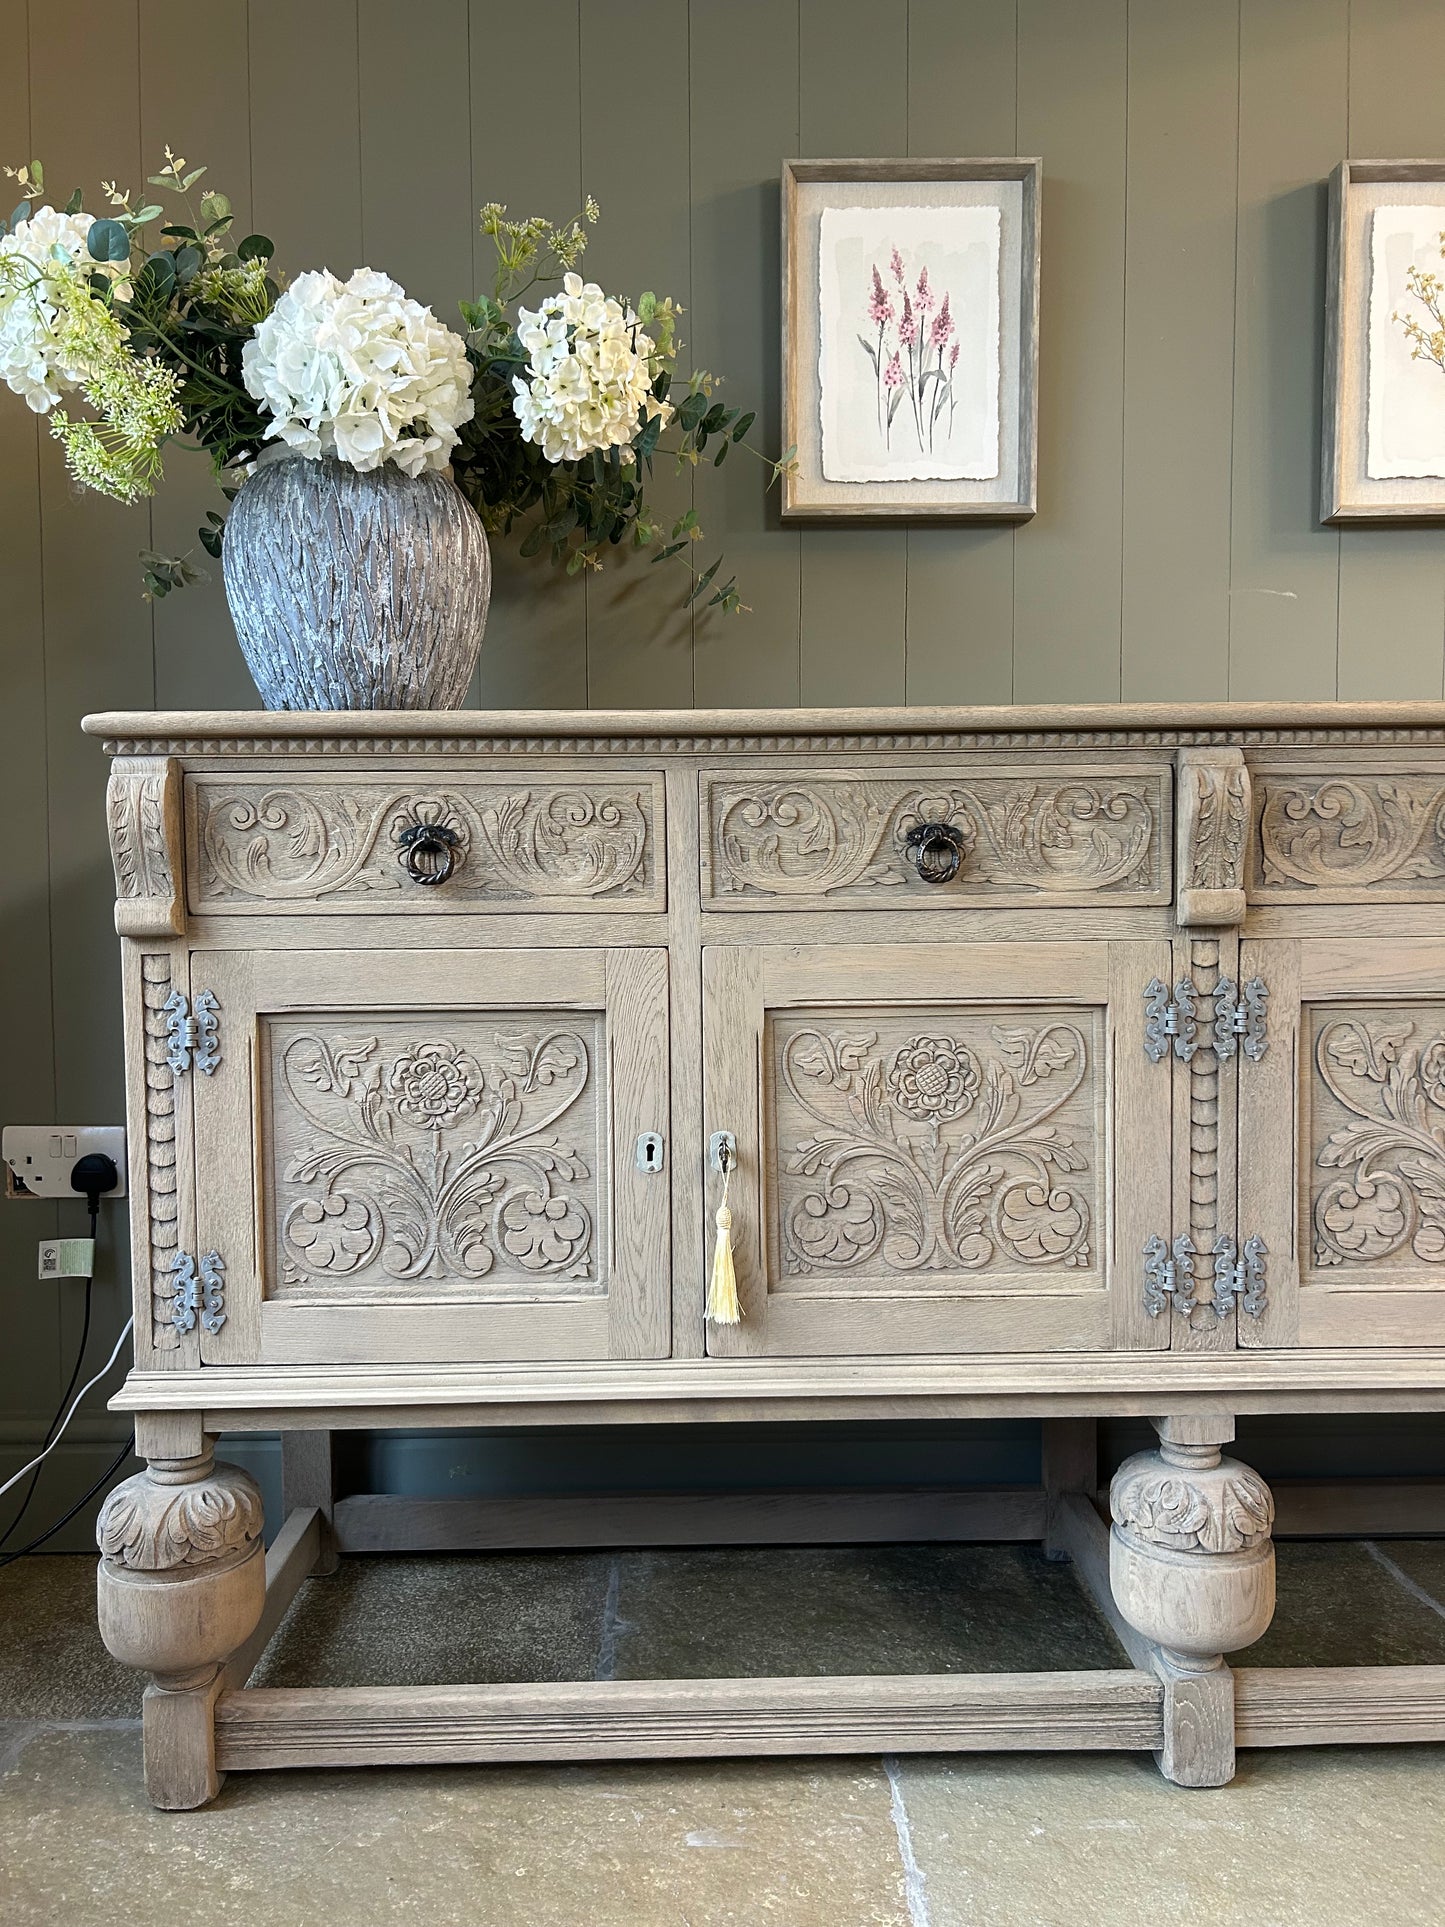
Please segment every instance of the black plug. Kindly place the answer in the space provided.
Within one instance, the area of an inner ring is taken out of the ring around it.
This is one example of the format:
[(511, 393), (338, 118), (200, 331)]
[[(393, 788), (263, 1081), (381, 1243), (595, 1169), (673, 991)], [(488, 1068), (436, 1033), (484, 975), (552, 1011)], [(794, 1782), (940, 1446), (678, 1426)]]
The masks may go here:
[(101, 1197), (117, 1188), (119, 1181), (118, 1168), (113, 1159), (102, 1153), (90, 1153), (80, 1158), (73, 1167), (70, 1178), (72, 1189), (85, 1195), (93, 1226), (97, 1216)]

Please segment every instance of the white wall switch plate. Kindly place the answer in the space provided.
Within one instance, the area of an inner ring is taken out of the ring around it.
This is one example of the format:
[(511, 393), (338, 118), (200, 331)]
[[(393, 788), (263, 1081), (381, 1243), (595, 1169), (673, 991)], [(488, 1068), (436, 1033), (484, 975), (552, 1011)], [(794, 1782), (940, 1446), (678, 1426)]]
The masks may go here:
[(109, 1199), (126, 1195), (126, 1135), (123, 1127), (26, 1126), (5, 1126), (0, 1134), (0, 1153), (6, 1168), (6, 1195), (13, 1198), (34, 1197), (50, 1200), (77, 1197), (71, 1185), (71, 1173), (78, 1158), (93, 1153), (108, 1155), (115, 1163), (120, 1178), (116, 1189), (104, 1195)]
[(93, 1275), (95, 1242), (88, 1238), (44, 1240), (40, 1242), (38, 1276), (41, 1280), (65, 1278), (89, 1278)]

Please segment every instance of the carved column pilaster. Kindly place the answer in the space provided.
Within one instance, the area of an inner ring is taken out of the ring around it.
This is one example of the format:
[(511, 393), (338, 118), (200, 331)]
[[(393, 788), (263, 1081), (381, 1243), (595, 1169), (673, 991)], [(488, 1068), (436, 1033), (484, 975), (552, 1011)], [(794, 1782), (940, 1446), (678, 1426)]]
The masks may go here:
[(144, 1699), (147, 1785), (154, 1803), (167, 1808), (191, 1808), (211, 1799), (221, 1783), (214, 1764), (213, 1710), (223, 1665), (252, 1634), (265, 1602), (262, 1502), (256, 1483), (238, 1467), (217, 1463), (209, 1450), (193, 1458), (151, 1461), (146, 1470), (125, 1481), (108, 1496), (98, 1519), (98, 1617), (103, 1642), (114, 1657), (151, 1673), (155, 1683)]
[(1242, 922), (1246, 911), (1245, 856), (1251, 808), (1250, 776), (1240, 749), (1184, 748), (1178, 752), (1177, 830), (1178, 920), (1182, 926), (1233, 926)]
[[(1275, 1561), (1271, 1535), (1275, 1507), (1267, 1485), (1252, 1468), (1225, 1456), (1198, 1423), (1160, 1421), (1160, 1449), (1134, 1455), (1120, 1466), (1111, 1485), (1110, 1579), (1113, 1597), (1125, 1620), (1159, 1648), (1157, 1669), (1166, 1686), (1164, 1745), (1159, 1762), (1168, 1777), (1184, 1785), (1221, 1785), (1233, 1775), (1233, 1690), (1224, 1655), (1257, 1641), (1271, 1622), (1275, 1601)], [(1227, 1439), (1233, 1432), (1227, 1420), (1218, 1427)]]
[(107, 790), (107, 819), (116, 886), (115, 924), (122, 937), (163, 937), (184, 933), (181, 768), (177, 759), (158, 757), (119, 757), (113, 762)]

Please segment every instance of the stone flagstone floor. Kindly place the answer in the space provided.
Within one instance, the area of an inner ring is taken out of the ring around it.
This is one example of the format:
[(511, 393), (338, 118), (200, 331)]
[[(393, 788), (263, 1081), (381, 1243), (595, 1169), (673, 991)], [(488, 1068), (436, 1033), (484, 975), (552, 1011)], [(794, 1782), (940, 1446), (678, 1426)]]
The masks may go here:
[[(1438, 1927), (1445, 1919), (1445, 1750), (1424, 1747), (1245, 1752), (1232, 1787), (1194, 1794), (1166, 1786), (1147, 1757), (1011, 1755), (233, 1775), (211, 1810), (186, 1816), (154, 1813), (142, 1795), (136, 1678), (109, 1662), (93, 1629), (93, 1561), (53, 1556), (0, 1571), (0, 1921), (4, 1927), (107, 1927), (131, 1917), (150, 1927), (359, 1927), (414, 1920), (439, 1927), (1156, 1927)], [(359, 1559), (304, 1587), (256, 1676), (257, 1685), (1118, 1666), (1120, 1651), (1066, 1569), (1023, 1547), (903, 1546)], [(1279, 1616), (1249, 1658), (1261, 1664), (1445, 1663), (1445, 1540), (1281, 1544)]]

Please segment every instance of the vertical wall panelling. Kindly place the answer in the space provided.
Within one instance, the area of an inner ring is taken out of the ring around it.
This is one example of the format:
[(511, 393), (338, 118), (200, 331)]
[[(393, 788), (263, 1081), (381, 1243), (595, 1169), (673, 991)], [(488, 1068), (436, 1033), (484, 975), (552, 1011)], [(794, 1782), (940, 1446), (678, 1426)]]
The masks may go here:
[[(690, 366), (694, 354), (690, 259), (688, 10), (673, 0), (630, 0), (627, 33), (618, 34), (616, 0), (582, 0), (581, 125), (583, 185), (603, 210), (581, 270), (609, 291), (636, 300), (644, 290), (670, 295), (686, 309), (678, 328), (680, 375)], [(690, 581), (680, 561), (654, 564), (649, 555), (618, 548), (609, 553), (604, 571), (586, 579), (588, 704), (595, 707), (691, 705), (693, 610), (684, 606)], [(648, 489), (659, 518), (669, 525), (694, 504), (693, 475), (669, 457), (658, 457)], [(618, 137), (619, 122), (636, 110), (646, 131), (643, 144)], [(645, 102), (637, 102), (638, 47), (646, 47)], [(721, 618), (716, 612), (698, 619), (725, 629), (746, 618)], [(718, 398), (743, 406), (729, 381)], [(684, 553), (705, 568), (707, 549), (696, 548)], [(728, 460), (750, 460), (734, 449)]]
[[(490, 292), (496, 268), (492, 240), (476, 230), (476, 209), (490, 201), (505, 203), (514, 219), (540, 213), (559, 223), (581, 208), (580, 25), (578, 0), (561, 0), (545, 14), (488, 0), (470, 0), (471, 216), (478, 288)], [(493, 544), (493, 602), (480, 669), (478, 700), (488, 707), (582, 707), (587, 701), (586, 590), (580, 576), (566, 577), (542, 557), (520, 559), (515, 538)]]
[(1322, 364), (1325, 179), (1345, 150), (1349, 0), (1241, 0), (1239, 109), (1239, 186), (1231, 536), (1230, 695), (1235, 698), (1324, 698), (1336, 694), (1339, 533), (1318, 523)]
[(1013, 693), (1019, 702), (1118, 699), (1120, 650), (1127, 9), (1124, 0), (1100, 0), (1085, 9), (1067, 0), (1019, 0), (1019, 136), (1021, 151), (1045, 156), (1042, 222), (1039, 514), (1017, 531)]
[(1223, 698), (1228, 690), (1231, 414), (1233, 371), (1239, 0), (1154, 0), (1130, 9), (1125, 338), (1122, 693), (1125, 699)]
[[(3, 773), (8, 855), (0, 876), (0, 909), (5, 937), (0, 946), (0, 995), (10, 1016), (0, 1073), (4, 1120), (44, 1121), (54, 1114), (49, 923), (47, 743), (38, 459), (43, 429), (35, 416), (7, 393), (0, 394), (0, 579), (4, 584), (7, 633), (5, 702), (0, 707), (0, 769)], [(23, 1374), (13, 1370), (0, 1379), (0, 1478), (31, 1454), (22, 1448), (43, 1428), (63, 1383), (60, 1372), (60, 1291), (35, 1291), (36, 1241), (56, 1233), (56, 1211), (47, 1205), (0, 1205), (0, 1280), (4, 1289), (8, 1357), (34, 1361)], [(26, 0), (0, 0), (0, 40), (10, 56), (0, 63), (0, 116), (11, 166), (31, 158)], [(1, 1502), (0, 1524), (9, 1523), (14, 1495)], [(14, 202), (13, 192), (3, 197), (6, 216)]]
[[(205, 33), (195, 33), (195, 10), (183, 0), (141, 0), (139, 57), (141, 172), (130, 185), (136, 189), (161, 167), (165, 147), (207, 171), (191, 193), (194, 206), (209, 188), (228, 194), (235, 211), (234, 241), (253, 231), (251, 202), (250, 53), (247, 8), (227, 7), (208, 17)], [(153, 546), (162, 554), (186, 556), (207, 578), (154, 604), (156, 702), (164, 708), (257, 707), (259, 699), (236, 643), (225, 601), (220, 565), (201, 548), (197, 532), (208, 511), (226, 508), (205, 455), (174, 448), (167, 453), (165, 481), (151, 507)], [(147, 187), (143, 193), (167, 206), (167, 218), (185, 218), (174, 199)], [(177, 86), (175, 49), (186, 46), (189, 85)], [(128, 581), (122, 591), (128, 596), (139, 591)], [(88, 205), (96, 204), (87, 181)]]
[[(64, 1120), (107, 1123), (124, 1120), (124, 1091), (118, 1030), (119, 958), (113, 923), (113, 880), (103, 835), (106, 767), (78, 730), (79, 717), (89, 708), (154, 700), (152, 610), (140, 598), (136, 554), (150, 539), (149, 513), (72, 489), (58, 444), (43, 437), (40, 460), (46, 759), (50, 852), (49, 893), (56, 1112)], [(140, 143), (139, 22), (136, 0), (116, 0), (88, 14), (81, 31), (63, 9), (31, 4), (29, 33), (31, 142), (61, 205), (78, 182), (94, 207), (102, 177), (139, 186), (144, 176)], [(113, 1215), (94, 1293), (96, 1331), (115, 1334), (127, 1314), (128, 1282), (112, 1253), (124, 1243)], [(77, 1449), (48, 1484), (50, 1499), (63, 1499), (68, 1481), (80, 1492), (111, 1455), (100, 1444), (91, 1459)], [(62, 1296), (61, 1345), (67, 1368), (79, 1336), (81, 1295)], [(65, 1206), (61, 1224), (75, 1236), (84, 1231), (83, 1206)], [(125, 1426), (100, 1417), (100, 1436), (124, 1436)]]
[[(845, 526), (806, 528), (801, 533), (801, 700), (845, 705), (894, 704), (903, 702), (908, 533), (904, 528)], [(901, 155), (908, 152), (909, 0), (801, 0), (799, 44), (799, 155), (823, 158), (868, 155)]]
[[(287, 273), (325, 266), (343, 279), (364, 263), (359, 95), (357, 0), (308, 0), (303, 22), (291, 0), (248, 0), (249, 19), (252, 218), (277, 244), (278, 262)], [(311, 57), (298, 58), (304, 47)]]
[[(690, 0), (693, 348), (700, 364), (726, 371), (731, 391), (759, 409), (757, 433), (763, 448), (780, 447), (779, 178), (782, 160), (798, 151), (798, 0)], [(702, 706), (788, 704), (799, 700), (799, 536), (779, 523), (777, 493), (766, 489), (766, 473), (756, 461), (729, 459), (723, 469), (703, 468), (696, 473), (696, 507), (711, 544), (722, 544), (752, 614), (743, 619), (698, 621), (695, 645), (694, 699)]]
[[(952, 527), (917, 527), (907, 530), (906, 702), (913, 703), (1009, 703), (1013, 697), (1014, 526), (963, 523)], [(1018, 152), (1016, 109), (1017, 7), (1012, 0), (909, 0), (908, 153), (920, 157), (1005, 157)]]
[[(1437, 527), (1355, 528), (1340, 529), (1338, 694), (1353, 697), (1439, 697), (1442, 693), (1442, 659), (1445, 655), (1445, 529)], [(1433, 0), (1350, 0), (1348, 154), (1353, 158), (1445, 156), (1445, 107), (1439, 78), (1445, 69), (1445, 10)]]

